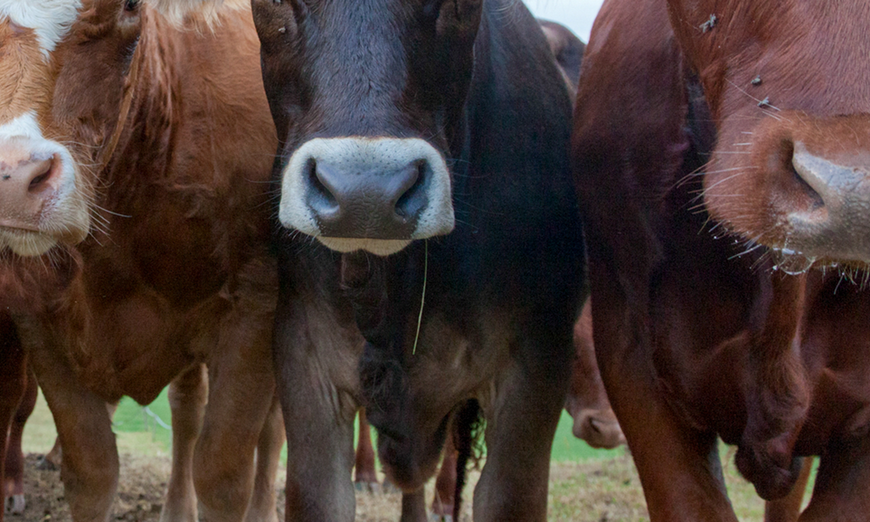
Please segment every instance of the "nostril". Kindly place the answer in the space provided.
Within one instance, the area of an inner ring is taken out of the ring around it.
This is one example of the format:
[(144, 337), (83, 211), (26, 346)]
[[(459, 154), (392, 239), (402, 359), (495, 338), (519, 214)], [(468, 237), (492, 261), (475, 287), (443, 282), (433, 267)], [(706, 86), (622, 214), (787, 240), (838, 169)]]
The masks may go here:
[(820, 194), (816, 190), (811, 187), (807, 181), (803, 179), (795, 168), (793, 164), (790, 164), (790, 168), (793, 178), (793, 179), (800, 188), (801, 192), (805, 197), (808, 202), (807, 208), (806, 210), (811, 211), (819, 209), (824, 206), (824, 201)]
[(34, 163), (29, 170), (31, 178), (28, 187), (28, 191), (32, 193), (40, 191), (44, 189), (48, 186), (48, 182), (51, 176), (54, 165), (54, 158), (40, 161)]
[(305, 170), (305, 174), (314, 195), (322, 207), (333, 208), (339, 206), (333, 189), (330, 188), (330, 182), (328, 172), (324, 171), (324, 166), (318, 166), (316, 160), (312, 158), (306, 163)]
[(418, 160), (413, 166), (412, 182), (410, 186), (398, 199), (395, 206), (395, 213), (403, 219), (408, 219), (418, 214), (426, 202), (424, 187), (428, 178), (428, 173), (430, 169), (426, 160)]
[(822, 197), (812, 185), (810, 181), (800, 174), (802, 169), (798, 164), (799, 162), (795, 154), (795, 147), (794, 142), (790, 140), (783, 141), (781, 156), (785, 168), (791, 175), (791, 181), (796, 189), (794, 193), (801, 209), (806, 212), (810, 212), (824, 207), (825, 203)]

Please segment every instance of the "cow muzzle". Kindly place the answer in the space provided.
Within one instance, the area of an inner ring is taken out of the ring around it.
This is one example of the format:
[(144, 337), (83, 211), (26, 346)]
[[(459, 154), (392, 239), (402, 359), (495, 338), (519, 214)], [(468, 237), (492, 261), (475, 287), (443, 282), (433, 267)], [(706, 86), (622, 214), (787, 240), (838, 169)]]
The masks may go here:
[(89, 226), (89, 217), (86, 203), (76, 192), (75, 175), (70, 154), (58, 144), (45, 140), (35, 140), (27, 138), (0, 139), (0, 249), (7, 247), (17, 254), (24, 256), (41, 255), (59, 242), (74, 244), (86, 237)]
[(413, 240), (446, 234), (452, 231), (455, 223), (449, 171), (442, 155), (425, 140), (417, 139), (347, 137), (339, 138), (313, 139), (302, 145), (291, 157), (283, 173), (279, 219), (284, 226), (315, 237), (327, 247), (340, 252), (363, 250), (379, 255), (389, 255), (402, 249)]
[(795, 146), (792, 161), (794, 172), (806, 186), (806, 191), (812, 195), (813, 204), (800, 209), (791, 209), (785, 214), (791, 229), (785, 255), (802, 254), (809, 262), (819, 258), (829, 258), (866, 263), (870, 261), (870, 164), (852, 164), (835, 162), (810, 152), (799, 141)]

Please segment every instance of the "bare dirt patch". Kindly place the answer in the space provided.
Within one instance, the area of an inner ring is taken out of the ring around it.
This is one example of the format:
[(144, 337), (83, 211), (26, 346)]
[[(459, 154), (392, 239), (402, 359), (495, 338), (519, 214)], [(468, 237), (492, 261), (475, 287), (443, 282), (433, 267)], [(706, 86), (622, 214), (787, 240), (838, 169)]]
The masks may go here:
[[(548, 520), (579, 522), (638, 522), (648, 520), (642, 489), (630, 456), (625, 454), (614, 459), (551, 463)], [(144, 522), (158, 522), (170, 469), (170, 460), (167, 454), (137, 455), (122, 450), (118, 493), (113, 509), (113, 520)], [(7, 522), (67, 522), (71, 521), (58, 471), (39, 469), (40, 455), (30, 453), (26, 460), (26, 480), (27, 508), (24, 516), (7, 516)], [(395, 522), (400, 518), (401, 494), (394, 490), (378, 487), (373, 491), (357, 491), (356, 520), (362, 522)], [(750, 485), (738, 477), (734, 469), (732, 455), (724, 454), (726, 480), (739, 519), (745, 521), (760, 521), (763, 517), (763, 503), (754, 493)], [(471, 470), (464, 496), (462, 522), (471, 520), (471, 500), (473, 489), (479, 478), (479, 472)], [(282, 468), (277, 479), (279, 520), (283, 520), (283, 495), (284, 473)], [(427, 503), (431, 502), (433, 493), (431, 482), (427, 489)]]

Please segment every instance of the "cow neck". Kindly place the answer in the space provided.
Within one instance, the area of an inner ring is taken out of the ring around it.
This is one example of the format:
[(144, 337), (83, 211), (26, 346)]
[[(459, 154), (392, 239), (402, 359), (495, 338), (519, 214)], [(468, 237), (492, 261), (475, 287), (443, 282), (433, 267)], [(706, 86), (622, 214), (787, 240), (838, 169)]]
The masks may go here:
[[(174, 45), (182, 45), (181, 39), (172, 37), (177, 31), (171, 29), (168, 23), (149, 13), (144, 16), (141, 37), (133, 56), (116, 127), (112, 137), (107, 146), (104, 165), (106, 165), (105, 180), (107, 185), (112, 186), (119, 183), (130, 189), (134, 189), (135, 182), (150, 179), (169, 168), (172, 151), (171, 135), (178, 122), (173, 117), (174, 101), (177, 97), (178, 69), (184, 66), (173, 59), (184, 55), (174, 49)], [(149, 172), (148, 176), (126, 176), (121, 179), (117, 176), (128, 174), (132, 169), (139, 172)], [(114, 192), (133, 194), (129, 190)]]

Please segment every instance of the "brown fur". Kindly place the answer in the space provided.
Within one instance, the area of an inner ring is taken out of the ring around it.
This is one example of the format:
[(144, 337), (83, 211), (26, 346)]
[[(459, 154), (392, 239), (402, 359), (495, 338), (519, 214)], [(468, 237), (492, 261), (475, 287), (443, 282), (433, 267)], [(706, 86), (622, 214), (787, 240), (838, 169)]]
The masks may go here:
[[(208, 34), (176, 28), (145, 7), (140, 15), (121, 11), (122, 2), (91, 0), (51, 57), (56, 76), (50, 96), (53, 119), (44, 126), (51, 137), (72, 145), (84, 182), (94, 187), (92, 236), (76, 247), (73, 277), (56, 277), (53, 268), (64, 268), (62, 251), (51, 251), (41, 259), (27, 262), (8, 254), (0, 282), (22, 294), (46, 295), (33, 307), (19, 301), (13, 315), (56, 421), (64, 452), (62, 465), (67, 497), (76, 520), (103, 519), (109, 511), (117, 478), (117, 455), (105, 404), (126, 394), (145, 404), (189, 366), (203, 361), (209, 367), (209, 400), (191, 464), (203, 516), (241, 520), (250, 502), (254, 476), (254, 452), (266, 424), (274, 389), (269, 351), (276, 285), (274, 263), (264, 247), (268, 236), (267, 183), (276, 141), (261, 83), (257, 57), (258, 45), (248, 11), (228, 11)], [(274, 498), (257, 498), (259, 517), (274, 507)], [(141, 31), (134, 55), (125, 54)]]
[[(779, 169), (781, 158), (772, 133), (804, 133), (814, 154), (831, 153), (822, 133), (841, 133), (850, 126), (860, 134), (861, 113), (838, 119), (826, 114), (827, 110), (862, 111), (863, 88), (838, 85), (839, 96), (804, 81), (782, 81), (808, 64), (795, 59), (765, 75), (784, 101), (806, 110), (804, 129), (791, 114), (780, 120), (773, 110), (760, 108), (743, 93), (755, 75), (746, 59), (767, 51), (769, 60), (780, 60), (778, 42), (839, 21), (850, 8), (857, 21), (867, 6), (847, 2), (790, 32), (782, 25), (798, 13), (796, 3), (698, 2), (692, 10), (678, 1), (606, 1), (595, 24), (582, 68), (572, 145), (579, 192), (586, 208), (595, 349), (607, 392), (636, 461), (652, 520), (737, 520), (724, 493), (716, 448), (717, 436), (738, 447), (737, 466), (768, 500), (788, 494), (800, 474), (802, 456), (821, 455), (822, 468), (812, 502), (800, 520), (860, 520), (867, 507), (867, 413), (870, 401), (865, 385), (845, 382), (867, 370), (867, 332), (861, 321), (870, 298), (859, 287), (840, 282), (837, 274), (785, 275), (765, 248), (719, 237), (737, 221), (711, 224), (710, 219), (733, 219), (711, 199), (711, 188), (730, 174), (719, 169), (740, 164), (753, 155), (720, 154), (739, 139)], [(761, 199), (770, 196), (750, 190), (725, 192), (732, 205), (750, 205), (752, 213), (772, 211)], [(789, 47), (786, 56), (813, 52), (815, 64), (829, 47)], [(840, 141), (845, 154), (857, 161), (852, 137)], [(754, 173), (733, 176), (733, 184), (750, 183)], [(858, 30), (854, 23), (835, 37), (841, 38)], [(739, 231), (756, 240), (761, 230)], [(706, 165), (711, 149), (715, 160)]]

